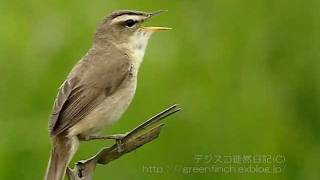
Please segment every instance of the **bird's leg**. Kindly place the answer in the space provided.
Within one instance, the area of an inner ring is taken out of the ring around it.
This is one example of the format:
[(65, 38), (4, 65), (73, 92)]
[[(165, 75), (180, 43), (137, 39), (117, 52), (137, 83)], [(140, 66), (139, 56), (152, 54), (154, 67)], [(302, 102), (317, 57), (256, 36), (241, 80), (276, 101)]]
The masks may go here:
[(91, 136), (87, 136), (83, 138), (79, 138), (84, 141), (100, 140), (105, 140), (110, 139), (119, 140), (123, 139), (126, 135), (127, 134), (115, 134), (111, 135), (101, 136), (97, 135)]
[(95, 135), (93, 136), (87, 136), (83, 138), (78, 138), (83, 141), (102, 140), (113, 139), (117, 142), (116, 143), (118, 148), (118, 152), (122, 152), (123, 151), (122, 142), (123, 138), (129, 133), (124, 133), (126, 134), (117, 134), (102, 136)]

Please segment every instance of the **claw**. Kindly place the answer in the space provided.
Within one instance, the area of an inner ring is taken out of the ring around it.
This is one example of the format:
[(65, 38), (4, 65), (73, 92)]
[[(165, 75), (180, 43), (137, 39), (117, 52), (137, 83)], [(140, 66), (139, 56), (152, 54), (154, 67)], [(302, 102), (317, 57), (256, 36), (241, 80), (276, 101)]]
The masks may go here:
[(125, 136), (126, 138), (127, 133), (125, 134), (119, 134), (111, 135), (115, 140), (117, 145), (117, 149), (119, 153), (123, 152), (124, 148), (123, 147), (122, 141)]
[(123, 149), (122, 139), (116, 139), (117, 149), (119, 153), (123, 152), (124, 148)]

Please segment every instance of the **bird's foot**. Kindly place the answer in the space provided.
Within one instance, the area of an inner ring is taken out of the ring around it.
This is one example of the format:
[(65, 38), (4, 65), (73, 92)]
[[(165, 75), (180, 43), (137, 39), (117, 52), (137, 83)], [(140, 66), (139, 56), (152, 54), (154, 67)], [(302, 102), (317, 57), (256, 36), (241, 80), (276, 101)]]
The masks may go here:
[(117, 134), (102, 136), (88, 136), (86, 137), (81, 139), (81, 140), (86, 141), (97, 140), (101, 140), (114, 139), (116, 141), (118, 152), (122, 152), (124, 150), (123, 147), (122, 141), (123, 139), (128, 133), (124, 133), (126, 134)]

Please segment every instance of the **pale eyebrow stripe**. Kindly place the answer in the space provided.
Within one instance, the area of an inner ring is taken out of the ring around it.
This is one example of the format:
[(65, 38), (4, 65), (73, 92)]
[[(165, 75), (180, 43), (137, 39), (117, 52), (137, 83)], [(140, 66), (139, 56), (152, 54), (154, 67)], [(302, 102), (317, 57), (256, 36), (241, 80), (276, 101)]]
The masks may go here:
[(135, 21), (139, 21), (143, 18), (141, 16), (135, 15), (122, 15), (117, 17), (113, 19), (112, 20), (112, 24), (115, 23), (119, 22), (123, 22), (127, 20), (131, 19)]

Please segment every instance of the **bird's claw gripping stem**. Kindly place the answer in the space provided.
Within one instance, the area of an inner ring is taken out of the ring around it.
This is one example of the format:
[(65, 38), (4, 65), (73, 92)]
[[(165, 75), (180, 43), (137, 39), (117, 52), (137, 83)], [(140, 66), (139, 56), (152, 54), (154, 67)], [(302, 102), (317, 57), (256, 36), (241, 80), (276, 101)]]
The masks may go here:
[(99, 140), (104, 140), (111, 139), (115, 140), (118, 147), (118, 152), (122, 152), (123, 151), (122, 142), (123, 138), (127, 136), (125, 135), (129, 134), (127, 133), (123, 134), (117, 134), (102, 136), (88, 136), (84, 138), (80, 138), (80, 140), (86, 141)]

